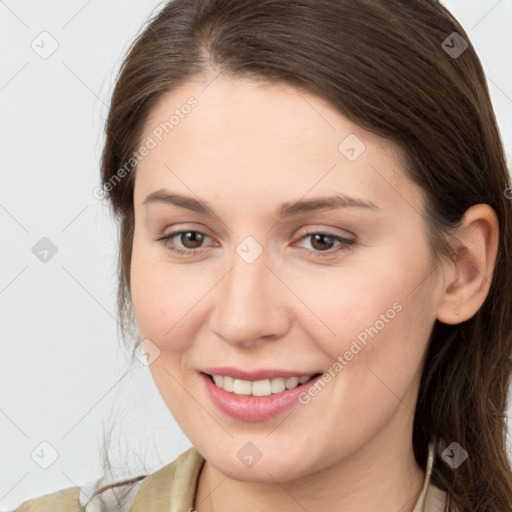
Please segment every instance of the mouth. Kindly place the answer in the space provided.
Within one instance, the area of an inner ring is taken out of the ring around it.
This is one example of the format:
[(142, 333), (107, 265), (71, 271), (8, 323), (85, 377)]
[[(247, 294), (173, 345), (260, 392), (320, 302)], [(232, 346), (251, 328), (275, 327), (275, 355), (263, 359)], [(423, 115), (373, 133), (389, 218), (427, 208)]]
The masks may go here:
[[(230, 368), (217, 368), (213, 372), (210, 368), (208, 373), (200, 370), (199, 375), (204, 384), (206, 393), (214, 405), (223, 413), (235, 419), (247, 422), (263, 422), (276, 417), (302, 402), (301, 396), (308, 393), (309, 388), (316, 385), (324, 373), (320, 372), (294, 375), (295, 372), (266, 370), (251, 372), (244, 372)], [(247, 377), (243, 379), (238, 377)]]
[(239, 379), (228, 375), (212, 374), (201, 372), (204, 375), (217, 387), (229, 393), (248, 396), (261, 397), (282, 393), (282, 392), (300, 387), (306, 384), (311, 380), (323, 374), (319, 372), (313, 374), (287, 377), (277, 377), (266, 379), (253, 380)]

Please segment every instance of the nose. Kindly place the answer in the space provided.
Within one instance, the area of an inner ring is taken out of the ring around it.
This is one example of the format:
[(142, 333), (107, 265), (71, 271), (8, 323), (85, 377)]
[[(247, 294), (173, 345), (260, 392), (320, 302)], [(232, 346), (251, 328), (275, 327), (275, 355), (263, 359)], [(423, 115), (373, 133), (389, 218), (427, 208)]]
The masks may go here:
[(289, 308), (291, 299), (291, 293), (276, 276), (276, 272), (270, 269), (265, 250), (257, 259), (249, 263), (235, 252), (231, 269), (218, 285), (218, 293), (215, 298), (216, 302), (210, 319), (212, 328), (215, 334), (231, 345), (250, 348), (254, 345), (260, 345), (263, 340), (272, 341), (281, 337), (289, 330), (291, 317)]

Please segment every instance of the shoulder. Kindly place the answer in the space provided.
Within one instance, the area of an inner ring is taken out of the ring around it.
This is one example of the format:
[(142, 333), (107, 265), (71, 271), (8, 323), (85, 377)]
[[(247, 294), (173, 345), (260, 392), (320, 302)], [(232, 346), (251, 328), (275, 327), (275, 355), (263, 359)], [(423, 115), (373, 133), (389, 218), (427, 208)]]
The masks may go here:
[(70, 487), (53, 493), (44, 495), (33, 499), (28, 500), (22, 503), (14, 512), (80, 512), (79, 497), (80, 488), (76, 487)]
[(178, 510), (187, 510), (192, 507), (199, 475), (205, 460), (195, 448), (191, 448), (179, 455), (175, 460), (151, 474), (141, 476), (121, 482), (117, 482), (107, 485), (101, 484), (100, 480), (91, 486), (77, 487), (71, 487), (26, 501), (12, 512), (86, 512), (113, 511), (148, 512), (166, 510), (170, 510), (170, 504), (179, 505)]

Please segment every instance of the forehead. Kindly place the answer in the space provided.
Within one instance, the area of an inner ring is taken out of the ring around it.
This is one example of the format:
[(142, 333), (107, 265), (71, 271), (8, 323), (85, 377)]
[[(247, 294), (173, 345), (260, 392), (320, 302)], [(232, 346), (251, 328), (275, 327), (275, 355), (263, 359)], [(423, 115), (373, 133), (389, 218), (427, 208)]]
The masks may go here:
[(418, 192), (405, 176), (398, 147), (352, 122), (322, 98), (287, 84), (258, 81), (221, 75), (212, 78), (190, 81), (163, 96), (152, 109), (146, 121), (141, 141), (152, 139), (155, 145), (137, 166), (136, 196), (167, 185), (174, 186), (179, 175), (199, 193), (227, 192), (242, 188), (245, 194), (266, 198), (275, 190), (286, 191), (291, 195), (302, 196), (311, 190), (318, 193), (333, 189), (337, 192), (364, 194), (371, 200), (391, 203), (401, 196)]

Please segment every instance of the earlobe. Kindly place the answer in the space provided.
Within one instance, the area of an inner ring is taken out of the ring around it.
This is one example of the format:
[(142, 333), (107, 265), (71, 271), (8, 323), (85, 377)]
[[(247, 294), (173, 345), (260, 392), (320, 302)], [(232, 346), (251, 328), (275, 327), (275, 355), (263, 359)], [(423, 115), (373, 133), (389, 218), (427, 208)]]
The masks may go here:
[(483, 304), (488, 294), (496, 261), (498, 249), (499, 231), (498, 219), (492, 207), (486, 204), (477, 204), (468, 209), (463, 216), (460, 226), (453, 241), (455, 256), (453, 260), (445, 263), (445, 286), (437, 310), (437, 319), (446, 324), (457, 324), (467, 320), (474, 316)]

